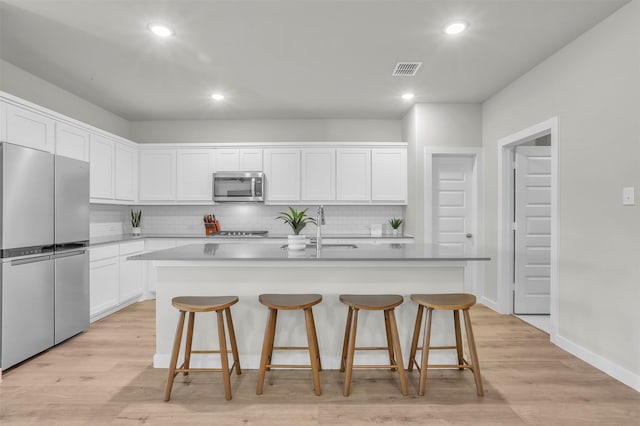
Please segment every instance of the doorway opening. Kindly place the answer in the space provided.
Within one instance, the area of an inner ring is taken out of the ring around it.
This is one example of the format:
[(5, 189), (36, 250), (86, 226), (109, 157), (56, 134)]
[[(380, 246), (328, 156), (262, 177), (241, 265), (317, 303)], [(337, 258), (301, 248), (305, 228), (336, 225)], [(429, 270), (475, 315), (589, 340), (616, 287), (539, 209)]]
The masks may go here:
[[(500, 313), (517, 315), (522, 319), (548, 332), (553, 342), (557, 335), (558, 301), (558, 161), (558, 129), (557, 118), (553, 118), (499, 140), (498, 154), (499, 158), (498, 231), (498, 281), (497, 306)], [(548, 315), (548, 321), (542, 315)]]
[[(468, 252), (482, 245), (483, 232), (480, 226), (482, 206), (481, 185), (481, 148), (437, 148), (425, 148), (425, 161), (424, 234), (424, 243), (437, 245), (440, 251), (454, 254)], [(464, 291), (481, 298), (484, 289), (483, 280), (484, 275), (481, 262), (468, 262), (464, 267)]]

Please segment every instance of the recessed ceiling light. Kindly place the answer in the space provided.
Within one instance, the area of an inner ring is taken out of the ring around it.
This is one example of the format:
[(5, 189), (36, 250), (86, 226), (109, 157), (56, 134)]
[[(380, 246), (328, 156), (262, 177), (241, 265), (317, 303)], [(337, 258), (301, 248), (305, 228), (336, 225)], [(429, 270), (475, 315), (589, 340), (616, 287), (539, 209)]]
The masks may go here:
[(173, 29), (161, 24), (153, 23), (148, 26), (149, 30), (159, 37), (169, 37), (174, 35), (175, 34), (173, 30)]
[(211, 95), (212, 100), (221, 101), (225, 99), (225, 96), (221, 94), (217, 93), (215, 93)]
[(444, 28), (444, 32), (449, 35), (456, 35), (461, 33), (465, 31), (468, 27), (469, 26), (467, 22), (461, 21), (457, 21), (449, 24)]
[(414, 98), (416, 96), (412, 93), (405, 93), (400, 97), (405, 100), (410, 100)]

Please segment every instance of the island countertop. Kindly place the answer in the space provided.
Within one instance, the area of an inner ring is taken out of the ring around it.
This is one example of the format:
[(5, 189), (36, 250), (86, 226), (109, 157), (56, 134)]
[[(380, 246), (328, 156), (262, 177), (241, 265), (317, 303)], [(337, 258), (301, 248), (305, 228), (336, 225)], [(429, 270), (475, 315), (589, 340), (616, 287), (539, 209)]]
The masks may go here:
[(445, 252), (436, 245), (422, 244), (405, 244), (355, 245), (326, 245), (318, 251), (313, 247), (309, 247), (304, 250), (294, 251), (287, 250), (286, 246), (276, 245), (199, 243), (147, 253), (130, 257), (129, 260), (168, 261), (185, 261), (189, 262), (210, 261), (254, 261), (318, 262), (381, 261), (424, 262), (453, 261), (459, 262), (468, 261), (486, 261), (491, 259), (475, 252), (465, 254)]

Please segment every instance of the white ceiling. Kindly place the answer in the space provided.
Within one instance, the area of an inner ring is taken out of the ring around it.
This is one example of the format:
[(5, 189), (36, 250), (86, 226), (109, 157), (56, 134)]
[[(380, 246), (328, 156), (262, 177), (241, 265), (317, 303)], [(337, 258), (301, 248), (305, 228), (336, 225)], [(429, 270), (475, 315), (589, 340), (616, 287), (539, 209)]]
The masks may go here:
[[(476, 0), (472, 1), (338, 0), (211, 0), (207, 1), (105, 0), (0, 0), (0, 56), (7, 61), (131, 121), (185, 119), (306, 118), (401, 118), (413, 103), (400, 100), (402, 92), (415, 92), (414, 102), (474, 103), (483, 101), (622, 6), (629, 0)], [(152, 21), (170, 22), (177, 34), (171, 39), (156, 39), (145, 28)], [(416, 77), (391, 77), (392, 70), (398, 61), (423, 61)], [(442, 27), (451, 20), (461, 18), (471, 23), (468, 32), (452, 38), (443, 34)], [(208, 96), (214, 91), (223, 92), (228, 98), (222, 103), (214, 103)]]

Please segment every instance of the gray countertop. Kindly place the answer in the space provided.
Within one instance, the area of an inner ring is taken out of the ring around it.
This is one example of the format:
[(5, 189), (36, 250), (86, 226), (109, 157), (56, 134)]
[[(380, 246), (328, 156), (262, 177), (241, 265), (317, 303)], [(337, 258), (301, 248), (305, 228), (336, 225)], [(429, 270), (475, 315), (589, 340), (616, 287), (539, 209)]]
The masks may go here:
[(478, 253), (458, 254), (448, 254), (440, 251), (436, 245), (410, 244), (387, 244), (373, 245), (365, 244), (352, 248), (341, 246), (324, 246), (318, 255), (315, 248), (309, 248), (299, 251), (290, 251), (280, 245), (270, 244), (226, 244), (206, 243), (204, 244), (190, 244), (185, 246), (158, 251), (130, 257), (130, 260), (177, 261), (269, 261), (319, 261), (415, 261), (419, 262), (440, 261), (485, 261), (491, 259)]
[[(91, 238), (90, 245), (93, 246), (142, 240), (149, 238), (187, 239), (191, 238), (196, 239), (205, 239), (213, 241), (220, 240), (246, 240), (249, 242), (256, 240), (272, 239), (275, 240), (286, 240), (288, 235), (282, 234), (270, 234), (265, 237), (246, 237), (222, 236), (212, 235), (208, 236), (203, 233), (192, 234), (162, 233), (155, 233), (151, 234), (143, 234), (139, 236), (133, 236), (129, 234), (115, 235)], [(386, 234), (381, 236), (373, 236), (365, 234), (328, 234), (323, 236), (323, 239), (364, 239), (368, 240), (375, 239), (386, 239), (413, 238), (413, 236), (406, 235), (402, 236), (390, 235)], [(316, 235), (309, 235), (310, 238)]]

